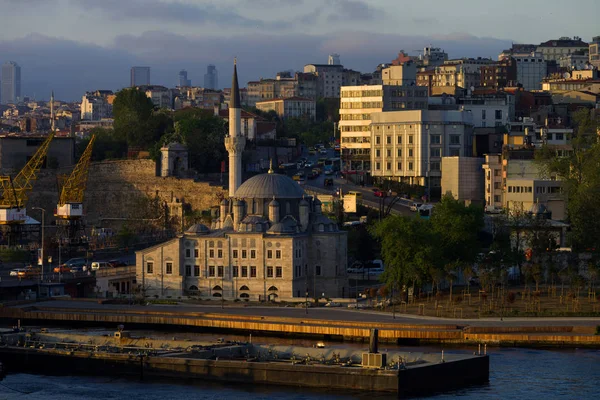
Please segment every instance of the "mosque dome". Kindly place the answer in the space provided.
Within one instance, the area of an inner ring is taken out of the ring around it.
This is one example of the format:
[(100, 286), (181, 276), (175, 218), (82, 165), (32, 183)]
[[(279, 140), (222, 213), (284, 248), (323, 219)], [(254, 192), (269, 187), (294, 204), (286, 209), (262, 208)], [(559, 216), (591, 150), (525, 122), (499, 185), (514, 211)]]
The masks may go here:
[(283, 199), (301, 199), (305, 194), (302, 188), (292, 179), (285, 175), (271, 173), (268, 173), (255, 176), (247, 180), (235, 191), (235, 198), (257, 198), (270, 199), (274, 198)]

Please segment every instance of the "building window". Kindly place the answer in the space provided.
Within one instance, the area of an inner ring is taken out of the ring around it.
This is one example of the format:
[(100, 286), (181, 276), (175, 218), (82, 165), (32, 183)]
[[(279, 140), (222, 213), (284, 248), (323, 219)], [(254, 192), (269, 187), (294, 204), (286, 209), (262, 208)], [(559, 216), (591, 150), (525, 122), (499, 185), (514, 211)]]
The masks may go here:
[(256, 250), (250, 250), (250, 256), (252, 259), (256, 258)]
[(192, 272), (191, 265), (186, 265), (185, 268), (185, 275), (188, 277), (192, 276)]
[(218, 258), (223, 258), (223, 252), (220, 248), (218, 251)]
[(381, 138), (380, 136), (376, 136), (376, 144), (381, 144), (380, 141), (381, 143)]
[(242, 272), (241, 275), (243, 278), (247, 278), (248, 276), (248, 267), (246, 266), (242, 266), (241, 269)]
[(198, 249), (194, 249), (194, 257), (197, 258), (199, 257), (199, 251)]
[(153, 272), (153, 262), (147, 262), (146, 267), (146, 271), (148, 274), (152, 274)]
[(430, 138), (431, 144), (440, 144), (441, 142), (441, 135), (431, 135)]
[(200, 267), (199, 265), (195, 265), (194, 268), (194, 276), (199, 277), (200, 275)]
[(397, 144), (402, 144), (402, 136), (398, 136), (397, 139)]
[(191, 257), (191, 251), (190, 249), (186, 249), (185, 252), (185, 257), (187, 258)]
[(380, 151), (379, 149), (376, 149), (376, 155), (375, 153), (376, 157), (380, 157), (381, 156)]
[(321, 266), (317, 265), (316, 267), (315, 265), (315, 275), (317, 276), (321, 276)]
[(242, 250), (242, 258), (245, 258), (243, 259), (247, 258), (247, 250)]
[(449, 156), (453, 157), (457, 157), (460, 156), (460, 149), (458, 148), (450, 148), (449, 151)]
[(555, 140), (560, 140), (560, 141), (564, 140), (564, 136), (563, 133), (559, 133), (555, 134)]
[(376, 168), (374, 169), (379, 170), (381, 169), (380, 162), (376, 162)]
[(234, 277), (234, 278), (239, 276), (239, 267), (237, 266), (233, 266), (232, 269), (232, 277)]
[(210, 258), (214, 258), (214, 254), (215, 254), (213, 249), (210, 249), (209, 252), (209, 256)]
[(276, 278), (282, 278), (282, 268), (283, 267), (280, 266), (276, 267)]
[(397, 157), (402, 157), (402, 149), (397, 149)]
[(439, 148), (431, 148), (431, 157), (441, 157), (441, 149)]
[(459, 145), (460, 143), (460, 135), (450, 135), (450, 144), (453, 145)]
[(237, 259), (238, 257), (238, 250), (233, 250), (232, 253), (232, 257)]
[(495, 119), (500, 120), (502, 119), (502, 110), (495, 110)]
[(391, 142), (391, 136), (387, 136), (386, 138), (386, 142), (387, 144), (391, 144), (392, 140)]
[(409, 142), (409, 144), (413, 144), (414, 137), (411, 135), (408, 136)]
[(268, 259), (272, 259), (272, 250), (267, 250), (267, 257)]
[(222, 266), (218, 266), (217, 269), (218, 277), (223, 277), (224, 275), (224, 267)]
[(250, 269), (250, 277), (252, 278), (256, 278), (257, 274), (256, 276), (256, 266), (251, 266)]
[(166, 265), (166, 269), (165, 267), (166, 273), (167, 274), (172, 274), (173, 270), (173, 263), (171, 262), (167, 262)]
[(440, 171), (440, 163), (438, 162), (434, 162), (430, 163), (430, 171)]
[(413, 162), (409, 162), (408, 165), (408, 169), (409, 171), (413, 171)]
[(408, 157), (413, 157), (413, 149), (409, 149), (408, 152)]
[(494, 202), (500, 202), (500, 196), (498, 195), (494, 195)]
[(273, 278), (273, 267), (271, 266), (267, 266), (267, 278)]
[(215, 277), (215, 266), (209, 266), (209, 277)]
[(402, 164), (403, 163), (399, 162), (397, 164), (397, 170), (402, 170)]
[(500, 170), (498, 169), (494, 169), (494, 176), (499, 177), (500, 175)]
[(281, 250), (276, 250), (276, 259), (280, 259), (281, 257)]
[(389, 148), (386, 152), (387, 157), (391, 157), (391, 151)]
[(482, 110), (481, 111), (481, 119), (484, 120), (486, 119), (486, 110), (484, 109)]

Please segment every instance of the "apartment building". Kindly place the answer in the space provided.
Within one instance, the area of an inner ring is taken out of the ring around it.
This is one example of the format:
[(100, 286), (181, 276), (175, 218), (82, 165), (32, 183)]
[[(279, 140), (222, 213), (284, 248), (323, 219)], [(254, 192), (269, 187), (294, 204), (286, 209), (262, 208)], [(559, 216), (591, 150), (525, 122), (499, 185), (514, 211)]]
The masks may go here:
[(600, 68), (600, 36), (596, 36), (594, 37), (593, 37), (592, 41), (589, 45), (589, 63), (596, 67), (596, 68)]
[(506, 190), (503, 202), (503, 206), (506, 210), (513, 211), (530, 211), (535, 204), (543, 204), (550, 213), (553, 220), (564, 220), (566, 216), (565, 202), (563, 192), (562, 182), (555, 180), (533, 179), (507, 179), (506, 184)]
[(493, 64), (482, 66), (480, 70), (481, 74), (480, 86), (487, 88), (495, 88), (493, 89), (503, 88), (509, 86), (516, 86), (517, 76), (517, 65), (515, 59), (511, 56), (507, 56), (506, 58)]
[(499, 61), (503, 61), (508, 57), (512, 57), (516, 62), (517, 76), (516, 78), (517, 82), (521, 84), (525, 90), (538, 90), (542, 89), (542, 80), (548, 75), (548, 67), (543, 53), (539, 52), (518, 53), (510, 52), (504, 52), (499, 55)]
[(80, 107), (80, 114), (81, 120), (95, 121), (107, 118), (112, 118), (112, 106), (115, 96), (112, 91), (99, 90), (94, 92), (88, 92), (82, 97), (82, 101)]
[(484, 183), (485, 191), (484, 195), (486, 211), (490, 212), (499, 211), (502, 209), (503, 204), (502, 200), (503, 190), (503, 165), (502, 154), (485, 154), (485, 160), (482, 166), (485, 179)]
[(583, 42), (579, 37), (575, 36), (574, 38), (565, 37), (561, 37), (557, 40), (549, 40), (540, 44), (537, 48), (536, 51), (542, 54), (543, 58), (548, 61), (555, 61), (558, 63), (561, 57), (577, 52), (588, 51), (589, 47), (588, 43)]
[(442, 171), (443, 171), (441, 179), (442, 195), (449, 194), (457, 200), (467, 203), (481, 203), (484, 199), (484, 176), (482, 168), (485, 159), (474, 157), (459, 157), (442, 157)]
[(371, 118), (371, 176), (380, 179), (392, 180), (434, 188), (441, 186), (442, 171), (441, 167), (442, 157), (471, 157), (473, 126), (471, 113), (463, 111), (429, 110), (413, 110), (411, 111), (395, 111), (372, 113)]
[(345, 86), (341, 88), (340, 115), (339, 127), (340, 131), (343, 167), (343, 171), (371, 171), (371, 132), (370, 127), (372, 114), (384, 111), (421, 109), (427, 109), (427, 89), (415, 86), (381, 85), (366, 85), (364, 86)]
[(255, 106), (258, 102), (275, 99), (295, 97), (299, 97), (316, 100), (319, 94), (319, 81), (316, 75), (309, 73), (296, 73), (292, 79), (291, 75), (279, 73), (275, 79), (262, 79), (258, 81), (254, 81), (248, 82), (248, 105)]
[(346, 69), (341, 65), (325, 64), (308, 64), (304, 66), (304, 73), (309, 73), (315, 75), (317, 79), (318, 88), (317, 93), (317, 97), (322, 98), (340, 98), (341, 90), (341, 86), (352, 86), (360, 84), (360, 72)]
[(279, 117), (283, 119), (292, 118), (306, 118), (315, 121), (316, 119), (316, 104), (315, 100), (296, 97), (289, 97), (291, 98), (275, 99), (261, 101), (256, 103), (256, 108), (262, 111), (275, 111)]

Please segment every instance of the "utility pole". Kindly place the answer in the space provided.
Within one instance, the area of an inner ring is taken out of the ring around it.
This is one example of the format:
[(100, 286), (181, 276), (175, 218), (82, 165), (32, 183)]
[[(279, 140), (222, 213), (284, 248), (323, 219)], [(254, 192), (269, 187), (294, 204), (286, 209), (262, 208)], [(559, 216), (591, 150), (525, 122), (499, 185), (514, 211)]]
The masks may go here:
[(32, 207), (32, 209), (34, 209), (42, 211), (42, 217), (41, 238), (41, 254), (40, 252), (41, 258), (41, 279), (43, 282), (44, 278), (44, 242), (45, 220), (45, 214), (46, 210), (40, 207)]

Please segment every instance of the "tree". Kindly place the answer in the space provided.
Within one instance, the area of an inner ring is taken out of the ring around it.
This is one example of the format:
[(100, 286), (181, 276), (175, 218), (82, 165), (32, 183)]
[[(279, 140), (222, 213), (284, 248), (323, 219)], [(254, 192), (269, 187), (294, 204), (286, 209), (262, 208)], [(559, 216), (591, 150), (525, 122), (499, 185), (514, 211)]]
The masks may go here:
[(150, 137), (148, 129), (150, 120), (154, 107), (152, 101), (147, 97), (145, 93), (136, 88), (127, 88), (118, 92), (113, 103), (114, 130), (117, 137), (121, 139), (125, 139), (129, 146), (138, 146), (144, 148), (148, 148), (156, 142), (160, 137)]
[(570, 142), (573, 150), (565, 154), (559, 153), (550, 145), (544, 146), (540, 151), (536, 152), (536, 160), (542, 172), (546, 177), (557, 176), (563, 183), (565, 198), (567, 202), (568, 218), (571, 224), (571, 235), (572, 245), (575, 250), (596, 250), (600, 241), (600, 213), (600, 144), (598, 140), (598, 133), (600, 118), (594, 117), (589, 110), (584, 109), (575, 113), (574, 118), (576, 130)]
[(79, 157), (88, 145), (92, 135), (96, 135), (96, 139), (94, 143), (92, 154), (92, 161), (102, 161), (108, 159), (118, 159), (126, 157), (127, 153), (127, 144), (126, 140), (116, 136), (114, 131), (110, 129), (99, 128), (95, 128), (90, 131), (90, 135), (86, 138), (78, 142), (76, 147), (76, 151)]
[(220, 118), (213, 115), (212, 113), (203, 112), (188, 118), (176, 118), (175, 127), (175, 135), (183, 141), (188, 147), (191, 167), (198, 171), (207, 172), (216, 172), (220, 171), (220, 164), (226, 157), (226, 151), (224, 146), (225, 130), (225, 122)]

